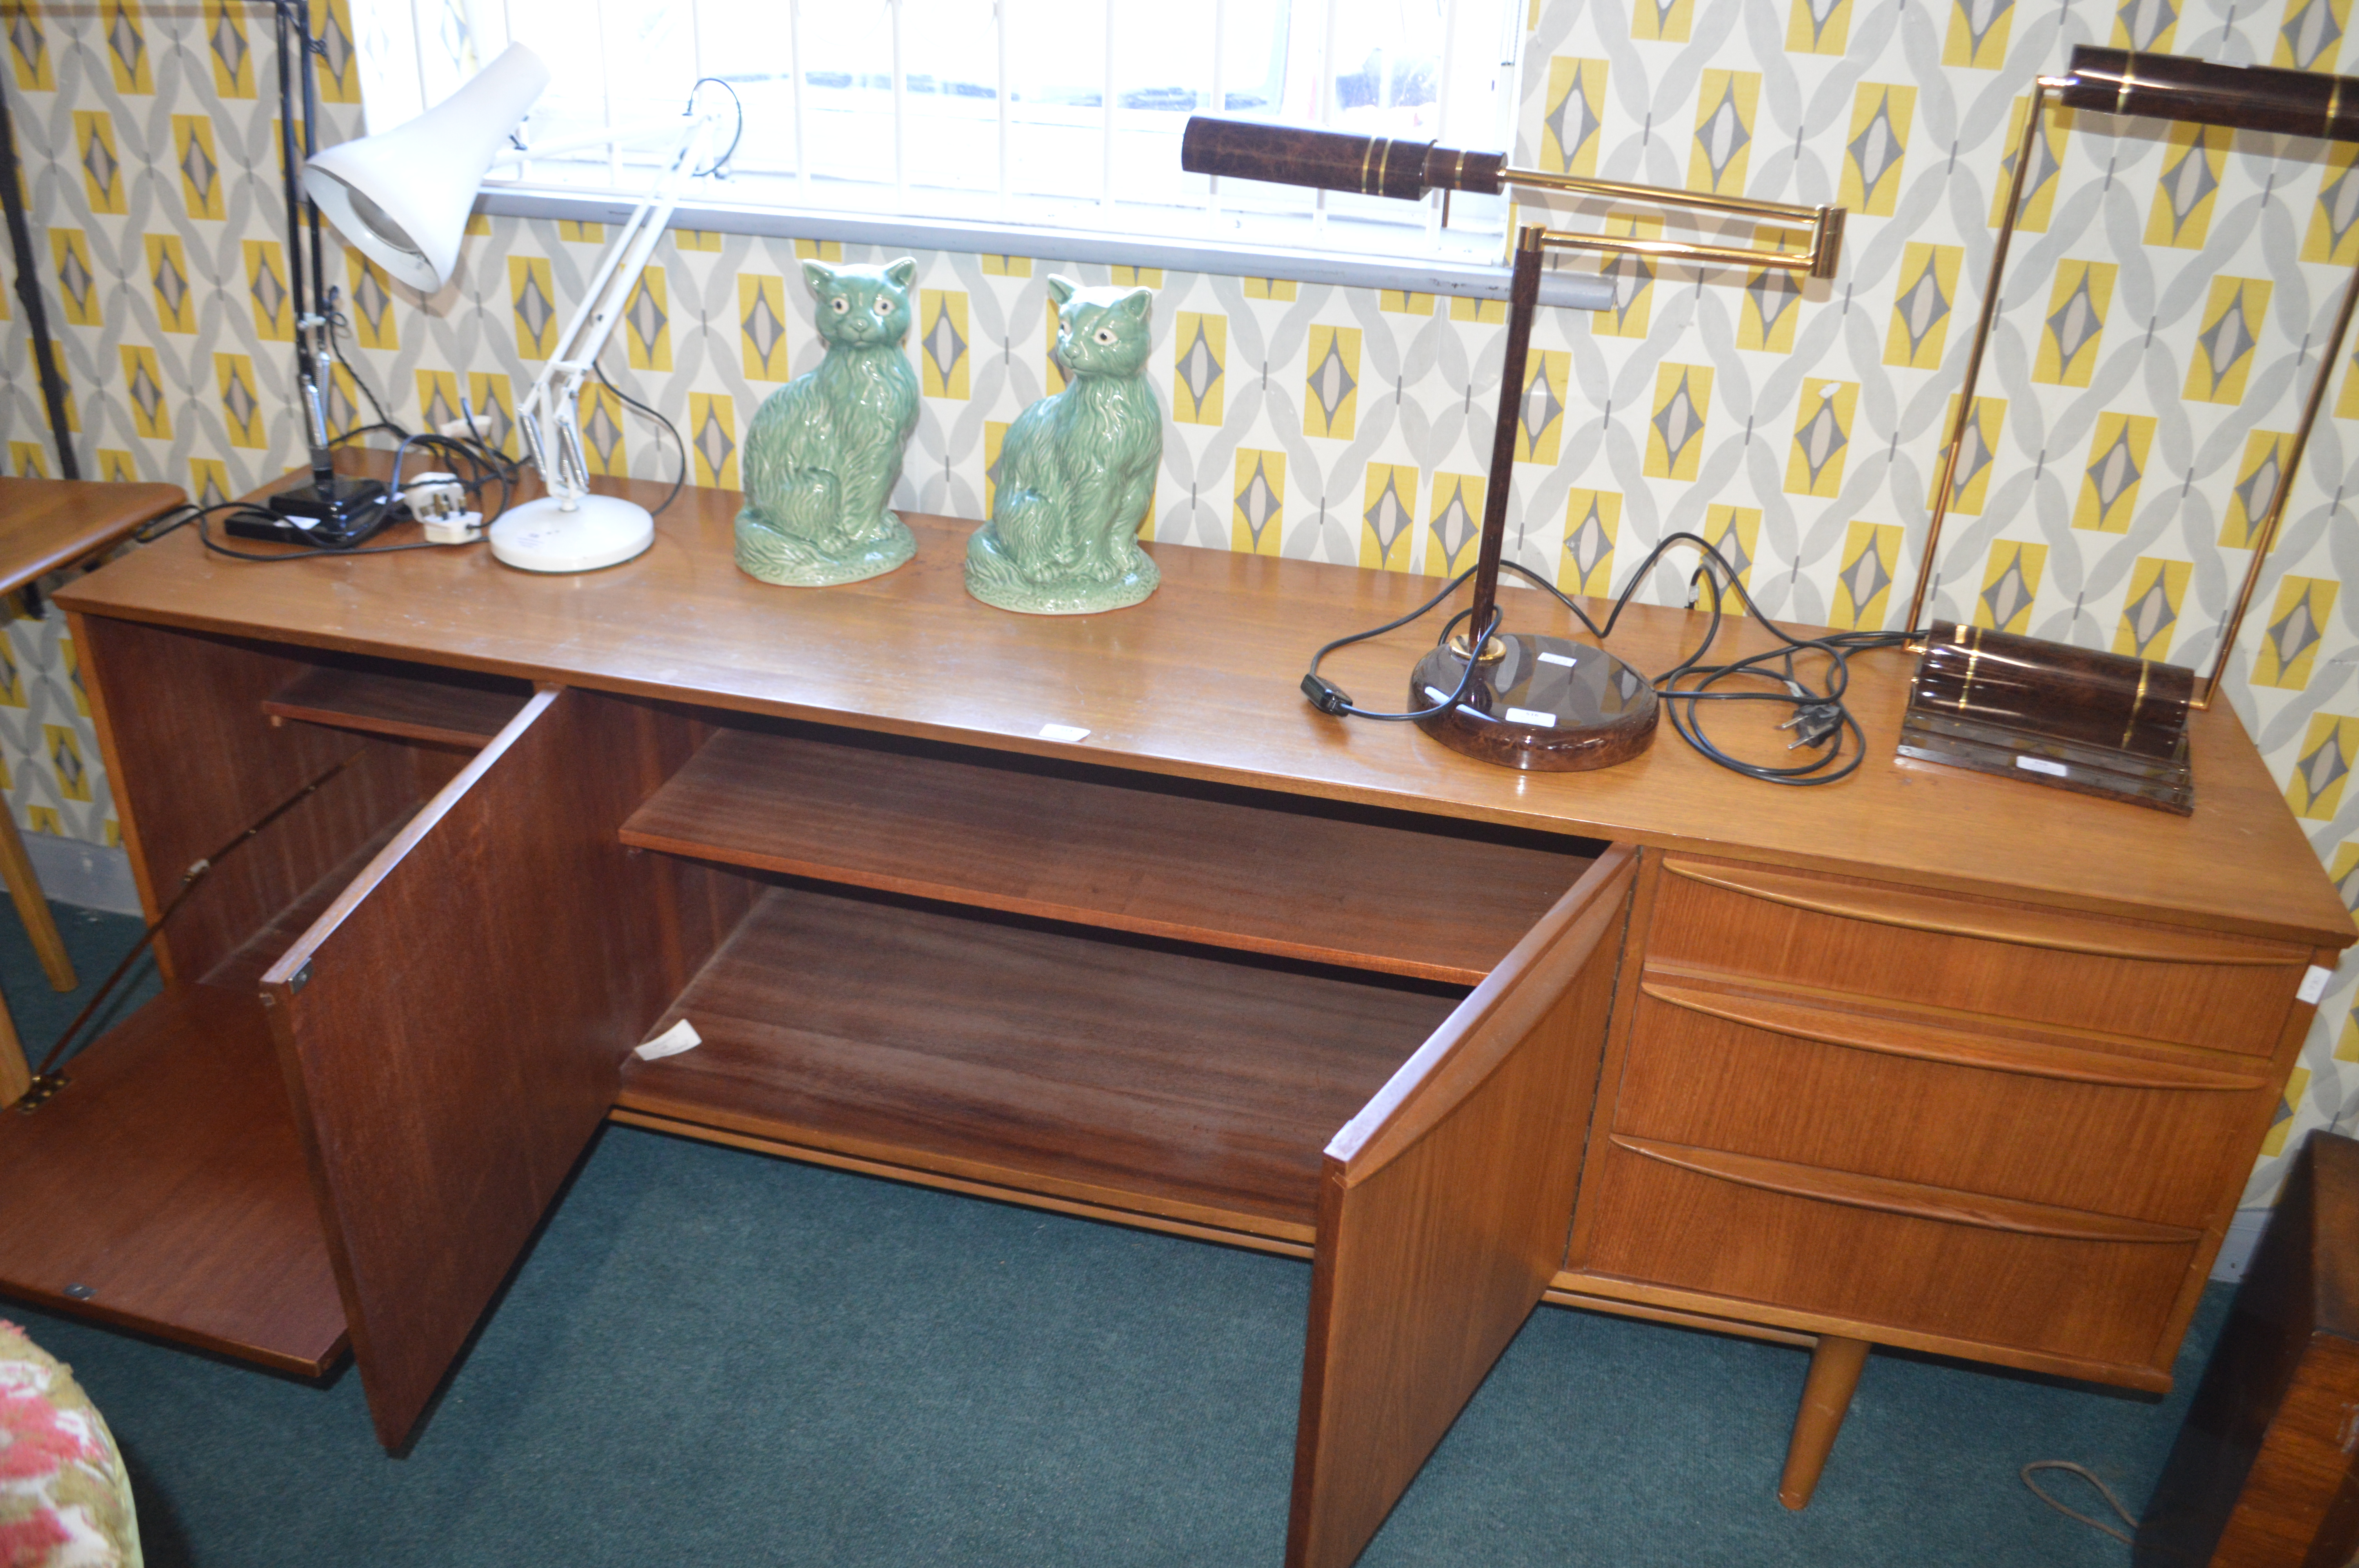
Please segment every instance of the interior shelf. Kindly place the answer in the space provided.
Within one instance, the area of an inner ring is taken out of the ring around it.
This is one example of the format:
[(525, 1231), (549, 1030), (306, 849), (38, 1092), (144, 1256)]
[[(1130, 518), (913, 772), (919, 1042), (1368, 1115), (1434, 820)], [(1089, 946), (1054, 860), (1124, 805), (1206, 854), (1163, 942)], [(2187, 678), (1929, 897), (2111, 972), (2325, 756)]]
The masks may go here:
[(262, 708), (276, 720), (288, 719), (430, 744), (481, 749), (522, 709), (530, 694), (525, 682), (439, 671), (432, 678), (371, 669), (321, 666), (310, 669), (265, 701)]
[(208, 986), (170, 987), (67, 1064), (68, 1086), (34, 1114), (0, 1114), (0, 1292), (56, 1310), (116, 1323), (309, 1376), (323, 1372), (345, 1348), (346, 1324), (282, 1076), (258, 998)]
[(1452, 1010), (1458, 997), (1447, 988), (1080, 933), (1036, 922), (796, 887), (769, 890), (658, 1026), (685, 1016), (704, 1044), (678, 1056), (626, 1063), (618, 1108), (669, 1121), (879, 1164), (1296, 1243), (1312, 1239), (1322, 1149)]
[(1588, 867), (1582, 845), (1506, 830), (1256, 792), (1054, 762), (889, 741), (853, 742), (802, 734), (723, 729), (624, 825), (624, 843), (720, 862), (1131, 932), (1468, 985), (1477, 983)]

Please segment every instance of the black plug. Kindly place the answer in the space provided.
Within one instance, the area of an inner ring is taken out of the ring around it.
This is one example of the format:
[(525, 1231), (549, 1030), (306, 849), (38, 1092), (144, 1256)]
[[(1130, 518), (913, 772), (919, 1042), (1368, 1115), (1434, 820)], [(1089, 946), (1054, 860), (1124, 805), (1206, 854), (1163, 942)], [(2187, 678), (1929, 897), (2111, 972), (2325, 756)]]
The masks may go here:
[(1340, 687), (1314, 674), (1306, 674), (1301, 682), (1301, 689), (1311, 704), (1323, 713), (1340, 717), (1348, 713), (1352, 706), (1351, 697)]
[(1798, 708), (1794, 717), (1779, 728), (1796, 730), (1796, 739), (1788, 745), (1789, 751), (1805, 746), (1816, 747), (1825, 744), (1840, 731), (1843, 724), (1843, 709), (1836, 702), (1820, 700), (1802, 703)]

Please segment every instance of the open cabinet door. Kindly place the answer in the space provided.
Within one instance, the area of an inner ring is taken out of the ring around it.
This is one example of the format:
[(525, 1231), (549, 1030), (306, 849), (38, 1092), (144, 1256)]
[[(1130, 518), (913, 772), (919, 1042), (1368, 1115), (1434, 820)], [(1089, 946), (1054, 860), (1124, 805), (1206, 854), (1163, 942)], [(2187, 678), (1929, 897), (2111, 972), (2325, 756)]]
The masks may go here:
[(654, 857), (627, 860), (615, 833), (649, 787), (663, 720), (636, 705), (591, 693), (545, 688), (400, 832), (263, 979), (264, 997), (292, 1098), (362, 1379), (380, 1441), (392, 1449), (406, 1439), (614, 1100), (621, 1062), (677, 987), (679, 955), (658, 912), (669, 909)]
[(1562, 1262), (1583, 1140), (1596, 1086), (1636, 855), (1618, 845), (1606, 852), (1328, 1146), (1324, 1158), (1288, 1549), (1288, 1568), (1346, 1568), (1358, 1555), (1536, 1304)]

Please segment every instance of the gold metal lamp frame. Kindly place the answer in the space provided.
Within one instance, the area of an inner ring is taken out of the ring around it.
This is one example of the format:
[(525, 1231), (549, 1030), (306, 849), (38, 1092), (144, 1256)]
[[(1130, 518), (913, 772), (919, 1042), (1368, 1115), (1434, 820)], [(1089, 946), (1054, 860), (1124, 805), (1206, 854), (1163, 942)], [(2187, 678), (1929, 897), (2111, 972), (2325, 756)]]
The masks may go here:
[[(2359, 142), (2359, 80), (2268, 68), (2223, 66), (2190, 59), (2081, 46), (2073, 50), (2067, 74), (2036, 79), (2015, 157), (2001, 222), (1995, 239), (1987, 280), (1932, 503), (1917, 581), (1904, 625), (1923, 653), (1921, 619), (1935, 569), (1943, 524), (1953, 500), (1956, 470), (1974, 419), (1974, 393), (1999, 305), (2004, 266), (2019, 217), (2028, 170), (2037, 157), (2050, 101), (2060, 107)], [(2359, 269), (2345, 289), (2271, 499), (2251, 538), (2252, 558), (2227, 618), (2210, 669), (2189, 705), (2208, 708), (2217, 693), (2292, 492), (2310, 433), (2324, 403), (2359, 297)]]
[[(1181, 166), (1190, 172), (1416, 200), (1435, 189), (1497, 195), (1512, 185), (1585, 198), (1710, 212), (1808, 232), (1799, 247), (1727, 245), (1523, 226), (1516, 235), (1495, 430), (1466, 633), (1426, 654), (1409, 675), (1412, 707), (1440, 704), (1416, 720), (1424, 732), (1462, 754), (1521, 770), (1571, 771), (1608, 766), (1636, 755), (1650, 743), (1659, 707), (1647, 679), (1600, 648), (1562, 638), (1508, 633), (1498, 625), (1497, 589), (1532, 326), (1540, 298), (1544, 258), (1550, 250), (1587, 250), (1699, 265), (1780, 269), (1826, 280), (1836, 274), (1845, 212), (1841, 207), (1796, 205), (1510, 168), (1502, 155), (1201, 116), (1190, 120), (1183, 138)], [(1304, 689), (1325, 712), (1351, 712), (1342, 692), (1309, 675)], [(1464, 700), (1440, 700), (1455, 686)]]

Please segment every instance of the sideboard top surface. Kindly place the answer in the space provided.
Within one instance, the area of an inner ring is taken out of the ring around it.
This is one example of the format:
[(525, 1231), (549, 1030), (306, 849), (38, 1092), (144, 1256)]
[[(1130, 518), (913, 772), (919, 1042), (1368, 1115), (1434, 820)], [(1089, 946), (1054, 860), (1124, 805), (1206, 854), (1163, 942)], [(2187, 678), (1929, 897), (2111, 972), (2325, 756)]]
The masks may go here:
[[(61, 589), (57, 600), (74, 611), (465, 668), (1646, 844), (1723, 853), (2343, 946), (2353, 923), (2235, 716), (2224, 703), (2191, 717), (2196, 810), (2190, 817), (1893, 758), (1912, 657), (1899, 649), (1855, 658), (1849, 701), (1867, 737), (1867, 761), (1849, 780), (1819, 788), (1770, 786), (1712, 765), (1663, 726), (1648, 753), (1610, 771), (1527, 774), (1460, 757), (1407, 725), (1330, 719), (1310, 708), (1297, 684), (1317, 645), (1404, 614), (1439, 586), (1430, 578), (1182, 546), (1155, 546), (1164, 587), (1141, 607), (1087, 618), (1033, 618), (986, 608), (964, 594), (961, 564), (972, 522), (912, 515), (920, 549), (912, 564), (866, 583), (814, 590), (766, 587), (736, 570), (730, 547), (736, 492), (688, 488), (660, 518), (656, 545), (637, 560), (594, 574), (540, 577), (500, 567), (484, 549), (433, 550), (264, 566), (210, 555), (186, 528)], [(1323, 671), (1368, 707), (1400, 708), (1408, 669), (1439, 626), (1436, 619), (1337, 654)], [(1702, 634), (1704, 615), (1634, 605), (1613, 640), (1616, 654), (1648, 673), (1670, 667)], [(1766, 705), (1727, 705), (1708, 721), (1759, 760), (1788, 761)], [(1502, 594), (1511, 628), (1544, 633), (1572, 630), (1565, 611), (1537, 591)], [(1732, 618), (1720, 646), (1731, 654), (1767, 645), (1756, 624)], [(610, 486), (654, 506), (668, 487), (636, 481)], [(1087, 730), (1077, 744), (1042, 739), (1045, 725)]]

